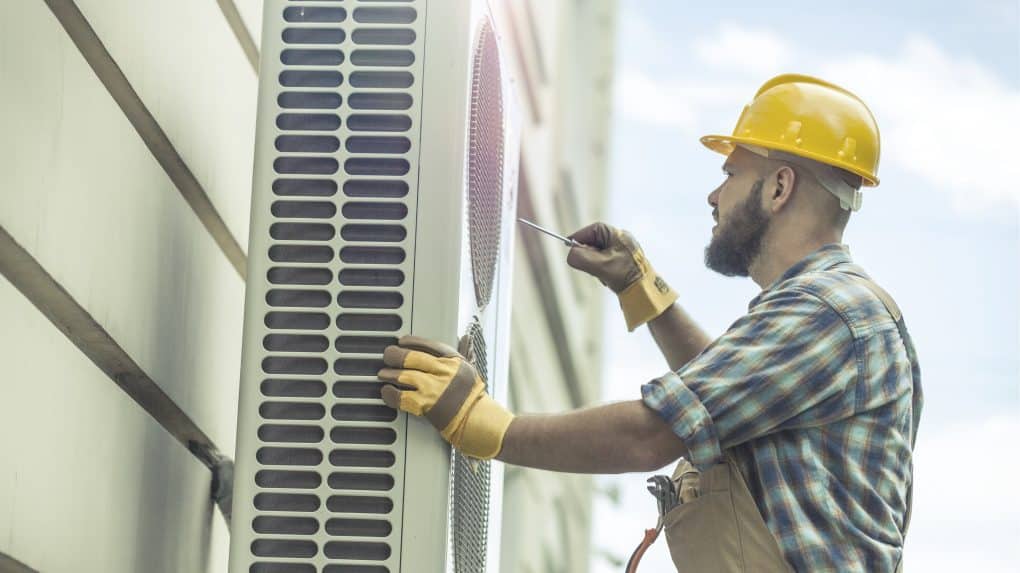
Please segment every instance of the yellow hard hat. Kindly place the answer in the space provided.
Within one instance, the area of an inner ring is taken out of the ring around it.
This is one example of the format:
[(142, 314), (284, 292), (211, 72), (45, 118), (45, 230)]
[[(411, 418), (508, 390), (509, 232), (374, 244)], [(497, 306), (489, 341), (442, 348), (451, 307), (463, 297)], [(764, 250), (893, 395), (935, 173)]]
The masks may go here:
[(699, 140), (710, 150), (729, 155), (738, 143), (786, 152), (846, 170), (862, 177), (864, 186), (876, 186), (879, 182), (877, 175), (880, 151), (880, 140), (878, 126), (871, 112), (860, 98), (843, 88), (810, 76), (795, 74), (783, 74), (770, 79), (759, 89), (751, 103), (745, 106), (731, 136), (717, 135), (706, 135)]

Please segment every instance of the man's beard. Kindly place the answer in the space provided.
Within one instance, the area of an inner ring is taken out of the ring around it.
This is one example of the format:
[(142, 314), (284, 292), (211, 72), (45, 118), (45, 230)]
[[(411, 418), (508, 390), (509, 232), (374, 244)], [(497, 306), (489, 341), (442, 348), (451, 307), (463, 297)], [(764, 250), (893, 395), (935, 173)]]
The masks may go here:
[(705, 264), (708, 268), (726, 276), (749, 277), (749, 267), (760, 253), (764, 236), (769, 228), (770, 220), (760, 205), (764, 179), (759, 179), (752, 187), (748, 197), (729, 217), (725, 225), (720, 224), (705, 251)]

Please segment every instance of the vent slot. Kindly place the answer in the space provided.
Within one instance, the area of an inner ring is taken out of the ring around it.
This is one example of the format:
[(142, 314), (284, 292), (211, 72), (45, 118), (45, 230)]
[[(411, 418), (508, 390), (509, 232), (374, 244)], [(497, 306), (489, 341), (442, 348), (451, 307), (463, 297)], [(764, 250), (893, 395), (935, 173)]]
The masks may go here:
[(275, 357), (269, 357), (262, 360), (262, 368), (265, 373), (272, 374), (308, 374), (315, 375), (325, 373), (327, 366), (326, 361), (320, 358)]
[(318, 510), (320, 506), (320, 500), (316, 495), (304, 494), (266, 493), (260, 493), (255, 496), (254, 503), (257, 509), (268, 511), (279, 511), (310, 512)]
[(337, 87), (341, 85), (343, 81), (343, 77), (341, 73), (333, 71), (311, 70), (285, 70), (279, 74), (279, 84), (285, 87)]
[(396, 309), (400, 308), (404, 301), (403, 297), (400, 293), (381, 291), (343, 291), (338, 296), (338, 303), (341, 307), (348, 308)]
[(269, 259), (276, 262), (330, 262), (333, 258), (333, 251), (330, 247), (313, 245), (276, 245), (269, 249)]
[(372, 7), (370, 8), (358, 8), (354, 10), (353, 16), (355, 21), (361, 23), (400, 24), (408, 24), (414, 22), (416, 18), (416, 13), (415, 9), (406, 7), (380, 7), (378, 8)]
[(412, 74), (408, 72), (388, 71), (356, 71), (351, 73), (350, 80), (350, 86), (358, 88), (384, 88), (393, 89), (408, 88), (414, 84), (414, 78)]
[(322, 330), (329, 326), (329, 319), (328, 315), (320, 313), (294, 312), (283, 312), (275, 311), (267, 314), (264, 320), (266, 327), (273, 329), (314, 330)]
[(272, 284), (328, 284), (330, 279), (333, 275), (330, 274), (328, 269), (320, 268), (288, 267), (273, 267), (266, 273), (266, 277)]
[(321, 179), (278, 179), (273, 182), (272, 188), (275, 195), (288, 196), (331, 196), (336, 194), (338, 188), (337, 183), (331, 180)]
[(410, 150), (411, 144), (410, 140), (405, 137), (365, 136), (351, 136), (345, 143), (347, 151), (354, 153), (402, 154)]
[(262, 394), (268, 397), (305, 397), (309, 398), (320, 397), (324, 395), (326, 390), (325, 382), (317, 380), (297, 380), (275, 379), (266, 379), (261, 383), (260, 388)]
[(380, 520), (333, 518), (328, 520), (325, 527), (327, 534), (334, 536), (357, 537), (386, 537), (391, 533), (392, 527), (388, 521)]
[(252, 525), (253, 530), (257, 533), (270, 534), (286, 534), (309, 535), (318, 532), (319, 526), (318, 522), (314, 518), (298, 517), (259, 516), (254, 519)]
[(389, 545), (382, 543), (354, 542), (343, 542), (335, 541), (326, 543), (323, 551), (326, 556), (331, 559), (383, 560), (388, 559), (391, 553)]
[(386, 514), (393, 510), (393, 502), (389, 498), (369, 496), (338, 496), (327, 498), (326, 506), (330, 511), (338, 513), (353, 513)]
[(352, 314), (346, 313), (338, 316), (337, 325), (341, 330), (350, 331), (368, 331), (391, 332), (399, 330), (402, 326), (402, 321), (401, 316), (385, 314)]
[(256, 473), (255, 478), (256, 484), (261, 487), (266, 488), (309, 489), (313, 489), (319, 487), (322, 482), (321, 476), (315, 472), (303, 471), (267, 470), (261, 470)]
[(334, 366), (334, 372), (341, 375), (364, 376), (376, 376), (378, 372), (384, 365), (381, 359), (364, 359), (346, 358), (335, 361)]
[(343, 22), (346, 18), (347, 14), (345, 8), (333, 7), (289, 7), (284, 10), (284, 20), (290, 22)]
[(363, 422), (389, 422), (395, 420), (397, 415), (397, 411), (384, 405), (360, 404), (337, 404), (332, 407), (331, 412), (333, 419), (340, 421)]
[(333, 66), (341, 64), (344, 60), (344, 54), (340, 50), (320, 49), (286, 49), (281, 52), (281, 62), (286, 65), (310, 65)]
[(312, 466), (320, 464), (323, 458), (322, 452), (316, 449), (298, 448), (270, 447), (261, 447), (257, 453), (257, 460), (264, 465)]
[(338, 94), (327, 92), (283, 92), (278, 96), (277, 101), (278, 105), (282, 108), (325, 109), (332, 109), (339, 108), (342, 102), (342, 97)]
[(388, 491), (393, 489), (394, 485), (394, 478), (386, 474), (358, 473), (333, 473), (328, 476), (328, 484), (331, 489), (340, 490), (365, 491)]
[(383, 158), (350, 158), (345, 161), (344, 166), (346, 172), (351, 175), (390, 176), (399, 176), (406, 175), (410, 169), (410, 165), (405, 159)]
[(362, 92), (350, 95), (348, 102), (351, 109), (386, 110), (405, 110), (410, 108), (413, 102), (411, 96), (403, 93), (379, 93), (375, 92), (369, 93)]
[(320, 335), (288, 334), (271, 334), (264, 337), (263, 342), (264, 349), (271, 351), (292, 352), (322, 352), (328, 348), (328, 341), (325, 337)]
[(336, 207), (333, 203), (318, 201), (277, 201), (272, 204), (271, 211), (274, 216), (281, 218), (328, 218), (333, 217), (336, 213)]
[[(407, 233), (404, 227), (397, 225), (365, 225), (353, 224), (351, 225), (345, 225), (341, 230), (341, 236), (346, 240), (351, 241), (374, 242), (399, 242), (405, 240)], [(341, 283), (344, 274), (341, 270)], [(395, 283), (399, 285), (402, 280)], [(369, 284), (378, 284), (373, 282), (368, 283)]]
[(297, 136), (295, 135), (281, 135), (275, 139), (275, 146), (278, 151), (287, 152), (297, 152), (330, 153), (338, 150), (340, 146), (340, 142), (338, 138), (334, 136), (308, 135)]
[[(404, 273), (398, 270), (388, 269), (345, 269), (340, 271), (338, 277), (341, 284), (349, 286), (368, 286), (393, 287), (401, 285), (404, 280)], [(341, 234), (348, 240), (371, 240), (375, 241), (394, 240), (403, 240), (406, 231), (401, 228), (401, 236), (397, 239), (395, 230), (391, 238), (388, 231), (384, 239), (382, 233), (373, 234), (371, 239), (365, 237), (369, 235), (360, 235), (353, 233), (349, 236), (345, 233), (347, 226)]]
[(260, 415), (266, 419), (301, 420), (317, 420), (323, 418), (325, 414), (325, 408), (322, 404), (316, 403), (294, 402), (265, 402), (260, 405), (259, 410)]
[(327, 241), (331, 239), (335, 236), (335, 231), (332, 225), (319, 223), (275, 223), (270, 228), (270, 236), (275, 239), (280, 240), (300, 240)]
[(306, 285), (324, 285), (329, 283), (331, 279), (331, 274), (328, 269), (291, 267), (273, 267), (267, 274), (267, 278), (271, 284)]
[(340, 116), (333, 114), (317, 114), (307, 113), (303, 114), (293, 113), (283, 113), (277, 116), (276, 126), (282, 130), (315, 131), (333, 131), (339, 128), (340, 124)]
[[(316, 573), (315, 567), (307, 564), (283, 562), (277, 563), (260, 562), (253, 564), (249, 570), (249, 573)], [(371, 572), (374, 573), (389, 573), (384, 571)], [(340, 568), (335, 571), (340, 573)]]
[(325, 291), (299, 290), (289, 290), (275, 289), (268, 292), (266, 297), (267, 305), (278, 307), (325, 307), (331, 303), (331, 295)]
[(330, 463), (334, 466), (341, 467), (390, 467), (394, 465), (395, 461), (395, 457), (392, 452), (381, 450), (335, 450), (330, 452), (329, 459)]
[(354, 202), (353, 202), (344, 205), (342, 209), (343, 216), (349, 219), (403, 220), (407, 215), (408, 211), (406, 204), (401, 203)]
[(351, 63), (358, 66), (375, 67), (406, 67), (412, 65), (415, 60), (413, 52), (406, 50), (381, 50), (359, 49), (351, 53)]
[(311, 443), (321, 442), (324, 436), (324, 429), (314, 426), (303, 426), (272, 424), (261, 425), (258, 431), (258, 436), (260, 440), (267, 442)]
[(285, 28), (282, 33), (282, 39), (284, 43), (291, 44), (340, 44), (346, 39), (346, 34), (343, 29), (335, 28)]
[(251, 548), (253, 554), (260, 557), (288, 557), (295, 558), (316, 556), (317, 551), (317, 547), (315, 543), (310, 541), (288, 540), (280, 539), (258, 539), (252, 543)]
[(403, 249), (394, 247), (346, 247), (341, 250), (340, 257), (342, 261), (347, 263), (368, 264), (398, 264), (404, 261), (405, 257), (405, 253)]
[(332, 158), (310, 157), (282, 157), (275, 160), (273, 164), (274, 169), (277, 173), (284, 174), (331, 174), (336, 173), (339, 167), (338, 161)]
[(416, 37), (414, 30), (406, 29), (363, 28), (352, 31), (352, 39), (355, 44), (372, 45), (410, 45), (415, 41)]
[(398, 339), (394, 337), (345, 336), (341, 336), (336, 339), (335, 346), (338, 351), (344, 353), (381, 354), (387, 346), (396, 344)]
[(410, 116), (400, 115), (359, 114), (348, 116), (348, 128), (353, 131), (401, 132), (409, 131), (412, 124)]
[(369, 565), (326, 565), (321, 572), (326, 573), (391, 573), (389, 569), (383, 566)]
[(389, 428), (359, 427), (336, 427), (331, 430), (330, 437), (333, 442), (339, 444), (389, 445), (395, 443), (397, 437), (395, 431)]
[(345, 195), (352, 197), (367, 197), (390, 198), (397, 198), (406, 196), (409, 190), (408, 184), (404, 181), (400, 180), (347, 180), (343, 187)]
[(356, 398), (381, 399), (381, 388), (382, 384), (378, 382), (350, 381), (341, 381), (334, 384), (333, 389), (334, 396), (342, 398)]

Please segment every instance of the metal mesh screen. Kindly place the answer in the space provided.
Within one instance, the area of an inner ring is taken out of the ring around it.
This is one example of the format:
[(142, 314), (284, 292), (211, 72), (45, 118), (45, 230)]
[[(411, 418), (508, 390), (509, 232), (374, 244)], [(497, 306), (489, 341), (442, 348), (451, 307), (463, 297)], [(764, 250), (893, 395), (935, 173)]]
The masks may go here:
[(499, 252), (503, 193), (504, 135), (501, 71), (497, 40), (490, 22), (486, 19), (481, 27), (473, 59), (469, 143), (469, 211), (470, 252), (476, 298), (479, 307), (484, 307), (490, 299), (497, 256)]
[[(455, 573), (481, 573), (485, 571), (487, 552), (490, 488), (490, 462), (471, 459), (454, 451), (451, 473), (451, 520), (453, 569)], [(488, 366), (485, 341), (479, 320), (474, 319), (462, 341), (460, 351), (475, 367), (482, 379), (488, 384)]]

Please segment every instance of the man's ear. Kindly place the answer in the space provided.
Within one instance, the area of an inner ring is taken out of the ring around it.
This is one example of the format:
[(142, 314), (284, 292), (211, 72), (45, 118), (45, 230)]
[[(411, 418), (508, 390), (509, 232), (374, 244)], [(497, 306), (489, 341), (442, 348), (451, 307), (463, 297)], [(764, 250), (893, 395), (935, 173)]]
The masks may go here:
[(773, 183), (771, 196), (767, 198), (767, 204), (770, 211), (777, 212), (783, 208), (789, 202), (792, 197), (795, 187), (797, 175), (795, 171), (788, 165), (783, 165), (778, 168), (771, 178)]

